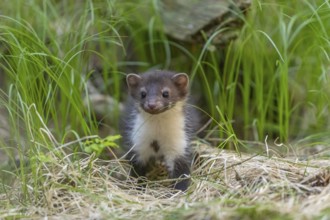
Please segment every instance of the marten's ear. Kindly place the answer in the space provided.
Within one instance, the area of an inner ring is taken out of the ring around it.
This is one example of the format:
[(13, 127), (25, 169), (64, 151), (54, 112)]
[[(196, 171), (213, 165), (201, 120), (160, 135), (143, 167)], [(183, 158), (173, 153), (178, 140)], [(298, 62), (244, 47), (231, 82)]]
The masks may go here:
[(133, 73), (131, 73), (126, 76), (126, 81), (129, 88), (136, 88), (140, 83), (142, 79), (141, 76), (138, 75)]
[(175, 84), (179, 89), (188, 91), (189, 82), (189, 78), (187, 74), (185, 73), (179, 73), (175, 74), (172, 78), (172, 79)]

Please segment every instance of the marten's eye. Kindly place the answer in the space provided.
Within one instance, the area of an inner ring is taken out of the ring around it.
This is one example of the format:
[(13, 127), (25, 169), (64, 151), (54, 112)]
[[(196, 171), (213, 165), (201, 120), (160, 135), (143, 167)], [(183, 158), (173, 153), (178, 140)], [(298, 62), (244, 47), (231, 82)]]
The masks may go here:
[(163, 91), (162, 95), (164, 99), (165, 98), (169, 98), (169, 92), (167, 91)]
[(144, 99), (146, 96), (147, 95), (145, 91), (141, 91), (141, 93), (140, 94), (142, 99)]

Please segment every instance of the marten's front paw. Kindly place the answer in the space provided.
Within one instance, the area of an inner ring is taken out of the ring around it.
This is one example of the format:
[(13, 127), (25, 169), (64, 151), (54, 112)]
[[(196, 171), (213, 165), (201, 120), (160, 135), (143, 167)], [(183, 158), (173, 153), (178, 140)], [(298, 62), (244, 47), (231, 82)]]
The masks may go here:
[(185, 176), (184, 176), (180, 178), (176, 180), (177, 181), (173, 184), (173, 188), (178, 190), (185, 191), (187, 190), (190, 184), (190, 178)]

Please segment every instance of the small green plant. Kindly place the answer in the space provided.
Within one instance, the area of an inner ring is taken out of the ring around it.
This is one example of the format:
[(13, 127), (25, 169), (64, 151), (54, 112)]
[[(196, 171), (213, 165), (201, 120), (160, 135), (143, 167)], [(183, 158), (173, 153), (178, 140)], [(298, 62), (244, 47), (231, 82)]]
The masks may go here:
[(119, 135), (112, 135), (114, 136), (109, 136), (103, 139), (102, 139), (98, 137), (84, 141), (83, 144), (83, 150), (87, 153), (91, 154), (94, 153), (96, 157), (99, 157), (106, 148), (119, 148), (118, 144), (115, 142), (122, 137)]

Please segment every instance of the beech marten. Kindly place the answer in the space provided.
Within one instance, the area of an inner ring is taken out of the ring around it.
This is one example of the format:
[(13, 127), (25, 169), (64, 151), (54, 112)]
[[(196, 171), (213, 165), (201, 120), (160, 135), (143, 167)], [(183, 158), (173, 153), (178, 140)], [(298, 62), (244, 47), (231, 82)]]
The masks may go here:
[(142, 75), (134, 74), (128, 74), (126, 78), (129, 92), (129, 98), (126, 104), (124, 113), (122, 116), (122, 124), (121, 129), (124, 142), (124, 146), (127, 152), (127, 158), (133, 167), (131, 175), (136, 177), (141, 176), (145, 176), (148, 171), (148, 165), (150, 161), (159, 160), (165, 163), (170, 178), (179, 178), (172, 186), (176, 189), (184, 191), (189, 187), (189, 180), (192, 158), (192, 154), (190, 145), (191, 139), (197, 127), (198, 117), (193, 106), (188, 103), (189, 91), (189, 78), (187, 74), (160, 70), (146, 72)]

